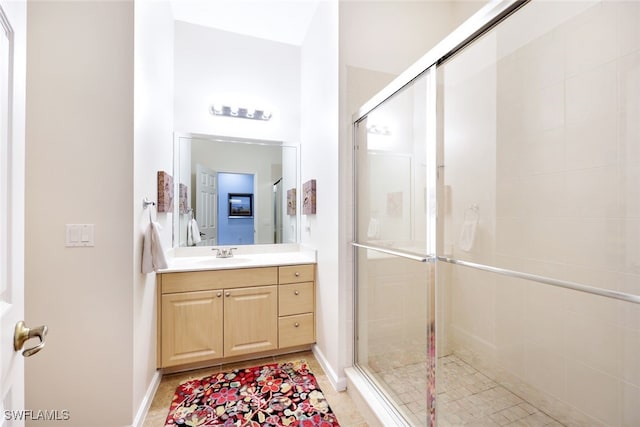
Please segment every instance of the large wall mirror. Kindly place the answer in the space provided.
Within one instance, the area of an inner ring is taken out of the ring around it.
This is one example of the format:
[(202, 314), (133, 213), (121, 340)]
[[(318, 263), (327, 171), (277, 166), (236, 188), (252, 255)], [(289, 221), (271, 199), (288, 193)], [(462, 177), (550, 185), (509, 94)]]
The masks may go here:
[(174, 148), (174, 184), (175, 188), (173, 232), (174, 246), (231, 246), (253, 244), (295, 243), (299, 241), (299, 225), (300, 210), (298, 185), (299, 181), (299, 155), (297, 146), (275, 141), (247, 139), (195, 134), (176, 134)]

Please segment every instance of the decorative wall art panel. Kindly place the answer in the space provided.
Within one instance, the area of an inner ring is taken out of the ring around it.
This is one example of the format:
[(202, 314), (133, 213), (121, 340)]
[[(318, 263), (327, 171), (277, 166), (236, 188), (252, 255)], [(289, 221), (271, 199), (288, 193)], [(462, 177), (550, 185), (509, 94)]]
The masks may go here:
[(290, 215), (296, 215), (296, 188), (292, 188), (292, 189), (287, 190), (287, 214)]
[(310, 214), (316, 214), (316, 181), (317, 180), (313, 179), (308, 181), (303, 184), (303, 214), (309, 215)]
[(173, 209), (173, 203), (174, 195), (173, 180), (172, 176), (167, 173), (163, 171), (158, 171), (157, 180), (158, 203), (157, 212), (162, 213), (171, 212)]

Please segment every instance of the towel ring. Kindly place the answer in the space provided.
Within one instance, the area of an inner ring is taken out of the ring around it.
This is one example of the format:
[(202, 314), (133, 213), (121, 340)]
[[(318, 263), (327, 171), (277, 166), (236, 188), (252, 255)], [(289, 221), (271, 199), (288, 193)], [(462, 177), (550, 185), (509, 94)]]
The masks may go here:
[(469, 219), (467, 214), (470, 214), (474, 216), (472, 217), (474, 220), (478, 218), (479, 214), (479, 209), (480, 209), (478, 204), (474, 203), (469, 207), (465, 210), (464, 218), (465, 220)]

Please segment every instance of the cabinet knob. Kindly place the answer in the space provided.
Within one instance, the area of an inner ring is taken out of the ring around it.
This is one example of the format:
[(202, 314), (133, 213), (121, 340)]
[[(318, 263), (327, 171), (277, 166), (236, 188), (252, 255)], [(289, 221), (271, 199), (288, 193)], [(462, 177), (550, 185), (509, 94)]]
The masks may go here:
[(297, 322), (295, 322), (294, 324), (294, 328), (295, 326), (296, 328), (300, 326), (301, 325)]
[(225, 295), (227, 297), (231, 296), (230, 295), (230, 292), (226, 292)]
[(294, 295), (297, 295), (295, 296), (299, 295), (299, 291), (297, 290), (296, 290), (294, 291)]
[(222, 296), (222, 292), (217, 292), (216, 296), (219, 298)]
[(300, 275), (300, 273), (296, 271), (295, 274), (296, 277), (299, 277)]

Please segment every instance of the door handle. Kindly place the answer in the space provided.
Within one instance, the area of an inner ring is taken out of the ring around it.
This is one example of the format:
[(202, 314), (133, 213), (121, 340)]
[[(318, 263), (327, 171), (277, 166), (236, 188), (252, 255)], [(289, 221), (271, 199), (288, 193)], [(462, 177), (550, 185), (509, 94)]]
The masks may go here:
[(44, 348), (45, 344), (45, 340), (48, 330), (47, 326), (43, 325), (35, 328), (26, 328), (24, 321), (20, 321), (15, 325), (14, 336), (14, 351), (20, 351), (25, 343), (25, 342), (32, 338), (39, 338), (40, 343), (34, 347), (23, 350), (22, 355), (25, 357), (29, 357), (35, 354)]

